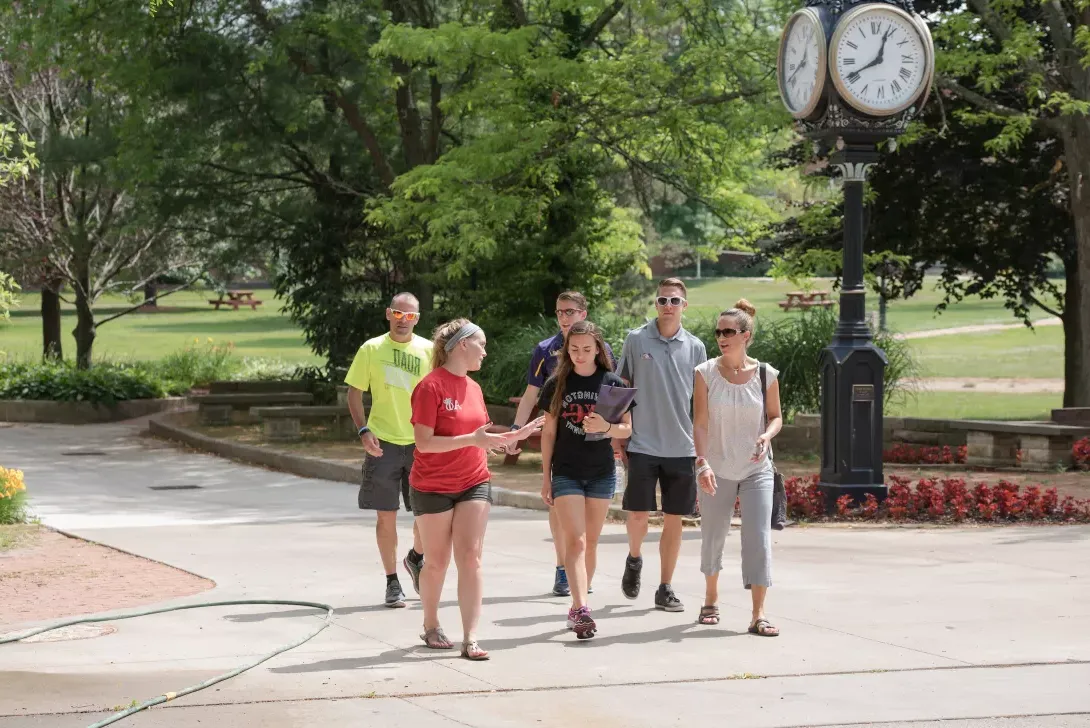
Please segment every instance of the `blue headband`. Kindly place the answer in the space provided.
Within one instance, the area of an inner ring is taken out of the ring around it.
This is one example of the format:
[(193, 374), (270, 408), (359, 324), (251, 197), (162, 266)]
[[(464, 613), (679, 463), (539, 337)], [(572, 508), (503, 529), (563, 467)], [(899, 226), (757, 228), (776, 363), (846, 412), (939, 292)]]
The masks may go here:
[(450, 352), (458, 342), (475, 334), (482, 331), (481, 327), (471, 322), (466, 322), (461, 328), (457, 330), (445, 344), (445, 351)]

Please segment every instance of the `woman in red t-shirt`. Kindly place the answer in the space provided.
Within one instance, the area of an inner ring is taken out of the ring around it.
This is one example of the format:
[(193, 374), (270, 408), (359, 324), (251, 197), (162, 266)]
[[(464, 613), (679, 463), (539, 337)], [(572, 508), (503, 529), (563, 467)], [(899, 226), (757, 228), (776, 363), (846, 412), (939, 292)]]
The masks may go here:
[(476, 633), (482, 600), (481, 560), (484, 534), (491, 503), (491, 488), (486, 451), (502, 449), (539, 431), (544, 418), (539, 418), (520, 429), (499, 434), (488, 433), (490, 421), (480, 386), (466, 375), (470, 371), (478, 371), (486, 354), (486, 338), (481, 328), (465, 319), (457, 319), (435, 329), (432, 371), (417, 384), (411, 399), (416, 451), (410, 475), (410, 501), (420, 529), (424, 550), (424, 565), (420, 578), (420, 596), (424, 613), (424, 642), (429, 648), (446, 649), (454, 647), (439, 625), (438, 610), (441, 593), (452, 551), (458, 571), (458, 596), (463, 625), (462, 657), (473, 660), (486, 660), (490, 655), (477, 644)]

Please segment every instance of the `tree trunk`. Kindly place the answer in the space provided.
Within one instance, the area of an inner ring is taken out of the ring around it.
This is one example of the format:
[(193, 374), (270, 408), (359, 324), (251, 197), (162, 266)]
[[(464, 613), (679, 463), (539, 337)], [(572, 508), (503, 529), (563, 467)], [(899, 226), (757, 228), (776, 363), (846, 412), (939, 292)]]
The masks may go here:
[(1071, 190), (1070, 199), (1075, 230), (1076, 246), (1075, 277), (1068, 276), (1064, 321), (1065, 337), (1065, 406), (1078, 407), (1090, 407), (1090, 321), (1090, 313), (1086, 309), (1090, 304), (1090, 120), (1080, 117), (1069, 122), (1063, 137)]
[(42, 320), (43, 348), (43, 359), (49, 361), (59, 361), (63, 360), (61, 312), (59, 292), (63, 282), (59, 280), (52, 280), (46, 282), (41, 291), (41, 300), (40, 309)]
[(157, 284), (153, 281), (146, 283), (143, 290), (144, 298), (144, 302), (143, 307), (148, 308), (157, 308), (157, 302), (155, 298), (157, 294)]
[[(1077, 260), (1065, 260), (1065, 271), (1066, 283), (1062, 321), (1064, 332), (1064, 370), (1065, 388), (1063, 400), (1063, 407), (1075, 407), (1074, 390), (1069, 384), (1076, 381), (1080, 372), (1079, 360), (1078, 347), (1080, 335), (1080, 314), (1078, 305), (1079, 293)], [(1088, 318), (1083, 314), (1082, 319)]]
[(89, 273), (86, 269), (79, 271), (79, 278), (75, 287), (77, 320), (77, 324), (73, 333), (76, 340), (77, 351), (76, 355), (77, 367), (82, 370), (91, 368), (93, 343), (96, 335), (95, 320), (89, 297), (90, 286)]

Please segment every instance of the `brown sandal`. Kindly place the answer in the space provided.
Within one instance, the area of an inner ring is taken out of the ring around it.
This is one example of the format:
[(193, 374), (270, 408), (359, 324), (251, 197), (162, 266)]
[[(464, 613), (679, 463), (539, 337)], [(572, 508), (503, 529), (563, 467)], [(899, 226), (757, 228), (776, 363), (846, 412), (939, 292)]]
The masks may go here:
[(719, 609), (717, 605), (705, 605), (701, 607), (698, 619), (698, 624), (713, 626), (719, 624), (720, 618)]
[(466, 659), (473, 661), (482, 661), (491, 659), (489, 653), (480, 647), (476, 640), (470, 640), (462, 643), (461, 656)]
[(434, 627), (436, 628), (426, 629), (423, 635), (419, 635), (429, 649), (452, 649), (454, 645), (445, 634), (441, 627)]
[(765, 637), (775, 637), (779, 635), (779, 630), (775, 627), (766, 619), (760, 618), (751, 625), (748, 630), (749, 633)]

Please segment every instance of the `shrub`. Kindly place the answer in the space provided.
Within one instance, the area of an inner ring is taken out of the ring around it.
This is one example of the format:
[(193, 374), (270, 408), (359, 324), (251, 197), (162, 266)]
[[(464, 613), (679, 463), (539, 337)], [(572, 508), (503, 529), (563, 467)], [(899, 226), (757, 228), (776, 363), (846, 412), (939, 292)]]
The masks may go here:
[(912, 464), (946, 464), (965, 463), (967, 455), (967, 446), (960, 446), (953, 448), (946, 446), (927, 446), (915, 447), (902, 444), (898, 444), (891, 448), (883, 451), (883, 461), (889, 463)]
[(24, 475), (22, 471), (0, 467), (0, 524), (4, 525), (24, 522), (26, 516), (24, 507), (25, 493)]
[(146, 366), (165, 382), (177, 383), (187, 391), (189, 387), (206, 385), (213, 381), (228, 379), (238, 366), (233, 359), (234, 349), (233, 343), (217, 344), (209, 337), (204, 344), (195, 338), (192, 344), (163, 358), (158, 362)]
[[(541, 341), (554, 335), (558, 330), (555, 320), (542, 319), (533, 323), (493, 334), (488, 333), (487, 356), (479, 373), (474, 375), (481, 386), (487, 402), (508, 406), (510, 397), (519, 396), (525, 391), (528, 365), (534, 346)], [(612, 349), (616, 357), (620, 357), (624, 340), (629, 331), (643, 323), (643, 319), (606, 314), (600, 317), (587, 316), (601, 328), (605, 339)]]
[(120, 400), (157, 398), (166, 395), (166, 387), (154, 374), (139, 366), (110, 364), (101, 364), (84, 371), (68, 363), (1, 363), (0, 368), (0, 399), (79, 401), (110, 404)]
[[(758, 322), (749, 353), (757, 359), (769, 363), (779, 371), (781, 404), (786, 419), (799, 412), (814, 413), (821, 410), (821, 356), (833, 337), (837, 322), (837, 314), (831, 309), (815, 308), (766, 324), (762, 323), (758, 313)], [(884, 375), (884, 400), (887, 407), (909, 395), (908, 383), (918, 372), (909, 345), (886, 331), (875, 334), (874, 344), (885, 352), (888, 362)], [(688, 320), (685, 327), (704, 341), (710, 357), (717, 355), (718, 349), (714, 334), (717, 316)]]
[(1081, 439), (1074, 444), (1072, 453), (1073, 455), (1074, 467), (1079, 470), (1090, 470), (1090, 437), (1086, 437)]
[(1090, 499), (1078, 500), (1071, 496), (1059, 497), (1056, 488), (1042, 489), (1040, 485), (1019, 486), (1003, 479), (992, 485), (980, 483), (971, 488), (963, 478), (921, 479), (913, 485), (909, 478), (894, 476), (889, 477), (888, 496), (881, 504), (873, 495), (868, 495), (862, 504), (853, 504), (847, 495), (837, 500), (834, 512), (829, 513), (816, 475), (807, 478), (791, 477), (785, 480), (788, 517), (795, 520), (884, 520), (922, 522), (958, 522), (967, 521), (990, 522), (1020, 522), (1024, 521), (1090, 523)]

